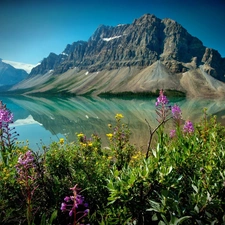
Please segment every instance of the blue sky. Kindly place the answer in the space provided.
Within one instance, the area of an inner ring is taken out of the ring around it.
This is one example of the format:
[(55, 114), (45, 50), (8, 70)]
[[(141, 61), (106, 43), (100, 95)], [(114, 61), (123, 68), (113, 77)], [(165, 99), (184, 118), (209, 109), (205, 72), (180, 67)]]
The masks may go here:
[(100, 24), (115, 26), (118, 24), (131, 24), (133, 20), (140, 17), (146, 13), (153, 14), (160, 19), (169, 18), (174, 19), (186, 29), (192, 35), (199, 38), (205, 46), (218, 50), (222, 57), (225, 57), (225, 0), (138, 0), (136, 1), (126, 0), (32, 0), (1, 0), (0, 5), (0, 58), (7, 60), (35, 64), (39, 62), (51, 52), (58, 54), (64, 50), (67, 44), (71, 44), (76, 41), (81, 40), (87, 41)]

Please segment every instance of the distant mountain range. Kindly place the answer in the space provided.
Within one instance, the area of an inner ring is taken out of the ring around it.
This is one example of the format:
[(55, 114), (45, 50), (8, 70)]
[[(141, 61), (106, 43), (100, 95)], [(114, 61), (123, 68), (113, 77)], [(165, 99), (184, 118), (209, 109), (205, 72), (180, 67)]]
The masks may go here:
[(1, 61), (7, 64), (10, 64), (12, 66), (16, 69), (21, 69), (25, 70), (28, 74), (30, 73), (32, 69), (38, 65), (39, 65), (39, 63), (35, 65), (34, 64), (30, 64), (19, 62), (11, 61), (7, 60), (3, 60)]
[(68, 44), (62, 54), (50, 53), (48, 57), (43, 59), (40, 65), (34, 67), (28, 77), (24, 80), (13, 86), (9, 91), (13, 92), (31, 94), (55, 94), (60, 93), (80, 95), (118, 94), (123, 92), (130, 93), (139, 93), (154, 92), (158, 89), (175, 90), (183, 92), (188, 96), (220, 97), (225, 97), (225, 60), (216, 50), (205, 47), (199, 39), (189, 34), (186, 29), (176, 22), (170, 19), (160, 19), (150, 14), (145, 14), (140, 18), (134, 20), (132, 24), (119, 25), (115, 27), (100, 25), (88, 41), (79, 41), (72, 44)]
[(6, 90), (10, 87), (20, 82), (26, 78), (28, 77), (28, 73), (25, 70), (21, 69), (17, 69), (10, 65), (2, 61), (4, 60), (0, 59), (0, 90), (2, 91)]

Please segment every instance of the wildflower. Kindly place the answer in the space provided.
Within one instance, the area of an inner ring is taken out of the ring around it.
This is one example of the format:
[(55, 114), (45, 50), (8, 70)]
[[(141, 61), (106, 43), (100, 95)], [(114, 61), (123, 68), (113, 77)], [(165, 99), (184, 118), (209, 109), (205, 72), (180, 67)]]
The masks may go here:
[(132, 156), (132, 159), (137, 159), (139, 157), (137, 153), (136, 155)]
[(116, 114), (115, 118), (119, 120), (120, 119), (124, 117), (122, 114)]
[(109, 138), (112, 138), (113, 136), (113, 134), (111, 133), (109, 133), (105, 135)]
[(184, 125), (183, 130), (184, 133), (193, 133), (194, 132), (194, 128), (192, 122), (189, 120), (187, 120)]
[(70, 197), (66, 196), (64, 199), (65, 202), (68, 202), (72, 199)]
[(0, 118), (1, 124), (3, 122), (7, 123), (11, 123), (13, 120), (13, 114), (9, 111), (5, 109), (0, 109)]
[(171, 107), (171, 111), (174, 119), (178, 120), (181, 119), (181, 110), (179, 106), (175, 104), (175, 105)]
[(164, 94), (164, 91), (162, 90), (160, 90), (160, 93), (158, 99), (157, 97), (157, 102), (155, 104), (156, 106), (163, 105), (167, 105), (169, 102), (167, 98)]
[(67, 209), (66, 210), (67, 204), (63, 202), (61, 205), (61, 209), (60, 207), (61, 211), (66, 211)]
[(84, 212), (84, 214), (88, 214), (90, 210), (89, 209), (85, 209)]
[(78, 135), (77, 133), (77, 137), (82, 138), (80, 137), (84, 137), (84, 134), (83, 133), (79, 133)]
[[(60, 208), (63, 212), (68, 211), (69, 211), (69, 214), (70, 218), (73, 214), (74, 216), (74, 220), (75, 220), (73, 224), (78, 224), (76, 223), (89, 213), (88, 204), (84, 202), (84, 198), (83, 196), (79, 194), (79, 190), (81, 190), (77, 188), (77, 185), (69, 189), (72, 190), (73, 194), (72, 196), (66, 196), (64, 199), (65, 202), (62, 203)], [(79, 206), (80, 207), (85, 210), (81, 211), (79, 210)]]
[(176, 130), (171, 130), (170, 133), (170, 138), (174, 138), (176, 135)]
[(171, 108), (168, 104), (169, 102), (167, 98), (164, 94), (163, 90), (160, 90), (160, 93), (155, 104), (156, 106), (156, 112), (158, 116), (157, 121), (160, 123), (165, 122), (166, 118), (167, 120), (170, 113), (170, 108)]
[(29, 149), (25, 154), (19, 156), (18, 161), (18, 163), (16, 167), (24, 166), (24, 167), (28, 168), (33, 167), (33, 164), (34, 158), (32, 153)]
[(20, 155), (18, 159), (18, 162), (15, 167), (16, 167), (17, 173), (18, 173), (17, 182), (21, 185), (22, 193), (26, 199), (27, 205), (27, 221), (30, 225), (33, 218), (32, 211), (32, 198), (34, 194), (35, 189), (36, 190), (38, 186), (36, 181), (38, 177), (38, 175), (37, 171), (35, 171), (36, 166), (35, 163), (35, 159), (33, 153), (29, 150), (24, 154)]
[(2, 101), (0, 101), (0, 125), (2, 125), (2, 121), (4, 123), (12, 123), (13, 121), (13, 115), (6, 107), (6, 105), (3, 105)]
[(80, 142), (80, 144), (82, 147), (86, 147), (88, 145), (86, 143)]
[[(6, 105), (3, 105), (2, 101), (0, 101), (0, 146), (1, 144), (0, 148), (2, 152), (6, 152), (6, 149), (11, 151), (13, 150), (12, 148), (14, 144), (17, 139), (16, 136), (18, 136), (17, 132), (12, 130), (16, 129), (14, 127), (10, 129), (9, 124), (12, 123), (13, 123), (13, 115), (6, 107)], [(6, 154), (2, 154), (1, 156), (4, 163), (6, 163), (7, 159), (7, 155)]]
[(60, 144), (64, 144), (64, 138), (60, 138), (59, 142)]

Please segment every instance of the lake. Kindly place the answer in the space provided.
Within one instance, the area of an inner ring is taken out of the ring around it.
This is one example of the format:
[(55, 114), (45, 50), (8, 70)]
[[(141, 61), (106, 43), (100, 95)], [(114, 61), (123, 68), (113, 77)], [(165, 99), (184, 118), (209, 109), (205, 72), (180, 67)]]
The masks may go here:
[[(41, 97), (9, 96), (10, 97), (2, 96), (0, 98), (7, 107), (14, 115), (14, 123), (12, 124), (16, 129), (19, 134), (19, 140), (24, 141), (29, 140), (29, 145), (33, 150), (37, 150), (41, 148), (42, 144), (48, 145), (53, 141), (57, 141), (62, 137), (66, 139), (70, 142), (76, 140), (76, 133), (82, 132), (89, 137), (94, 133), (98, 134), (102, 139), (103, 147), (108, 145), (106, 134), (110, 132), (108, 124), (115, 124), (115, 116), (118, 112), (124, 115), (124, 123), (128, 124), (132, 134), (131, 142), (141, 148), (146, 149), (149, 136), (149, 131), (146, 119), (153, 128), (157, 125), (155, 109), (155, 104), (156, 98), (134, 99), (129, 100), (125, 99), (89, 97), (53, 97), (45, 98)], [(172, 98), (170, 101), (171, 105), (175, 103), (181, 107), (183, 119), (185, 120), (189, 119), (194, 122), (199, 121), (203, 116), (203, 108), (207, 108), (208, 115), (217, 115), (219, 121), (225, 126), (225, 100)]]

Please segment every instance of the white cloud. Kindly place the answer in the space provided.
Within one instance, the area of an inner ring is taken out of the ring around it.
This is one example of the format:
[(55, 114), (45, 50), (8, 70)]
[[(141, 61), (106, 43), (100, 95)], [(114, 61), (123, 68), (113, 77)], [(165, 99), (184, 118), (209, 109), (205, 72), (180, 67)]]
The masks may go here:
[(2, 60), (2, 62), (9, 64), (15, 68), (18, 69), (22, 69), (26, 71), (28, 73), (30, 73), (32, 69), (33, 68), (37, 66), (39, 64), (33, 65), (34, 64), (29, 64), (18, 62), (11, 61), (7, 60)]

